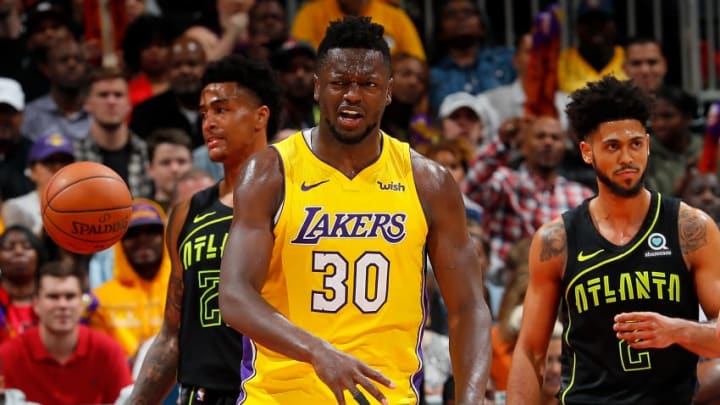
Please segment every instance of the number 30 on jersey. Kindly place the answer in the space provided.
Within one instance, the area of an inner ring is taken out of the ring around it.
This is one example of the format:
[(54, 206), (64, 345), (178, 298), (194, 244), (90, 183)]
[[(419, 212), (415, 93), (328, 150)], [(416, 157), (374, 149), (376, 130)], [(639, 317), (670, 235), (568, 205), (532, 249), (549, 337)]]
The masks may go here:
[[(362, 254), (351, 263), (344, 256), (337, 252), (323, 252), (318, 251), (313, 252), (312, 271), (323, 273), (323, 291), (312, 291), (311, 305), (313, 311), (334, 313), (343, 308), (351, 297), (354, 305), (363, 313), (377, 313), (387, 300), (390, 262), (382, 253), (369, 251)], [(349, 277), (353, 277), (353, 291), (349, 291), (347, 283)]]

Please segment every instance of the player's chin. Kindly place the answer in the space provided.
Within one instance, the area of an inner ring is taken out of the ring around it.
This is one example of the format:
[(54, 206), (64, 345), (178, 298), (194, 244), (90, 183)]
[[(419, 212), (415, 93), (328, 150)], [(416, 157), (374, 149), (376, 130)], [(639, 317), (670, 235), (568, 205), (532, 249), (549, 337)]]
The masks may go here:
[(220, 163), (224, 162), (227, 158), (227, 153), (219, 148), (211, 148), (213, 149), (208, 149), (208, 155), (211, 161)]
[(336, 139), (340, 142), (347, 145), (353, 145), (361, 143), (368, 135), (370, 131), (366, 128), (361, 129), (345, 130), (337, 127), (334, 133)]

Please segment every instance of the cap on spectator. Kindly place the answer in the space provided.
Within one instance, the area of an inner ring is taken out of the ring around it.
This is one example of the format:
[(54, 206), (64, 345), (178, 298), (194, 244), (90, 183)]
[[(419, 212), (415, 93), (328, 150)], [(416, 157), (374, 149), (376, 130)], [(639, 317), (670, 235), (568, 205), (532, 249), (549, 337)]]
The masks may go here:
[(162, 208), (153, 201), (143, 198), (137, 198), (133, 200), (132, 207), (132, 211), (130, 221), (128, 228), (131, 228), (144, 225), (157, 225), (164, 226), (164, 214)]
[(283, 69), (287, 68), (291, 58), (297, 55), (304, 55), (314, 60), (317, 56), (316, 51), (312, 45), (306, 42), (293, 39), (287, 39), (271, 56), (271, 64), (274, 69), (282, 71)]
[(72, 30), (72, 24), (69, 16), (66, 11), (57, 1), (49, 0), (42, 0), (34, 3), (27, 11), (27, 29), (28, 33), (34, 33), (38, 28), (39, 22), (44, 18), (53, 18)]
[(481, 119), (483, 113), (482, 108), (479, 103), (477, 97), (474, 96), (466, 92), (457, 92), (447, 95), (443, 100), (439, 109), (439, 118), (443, 119), (449, 117), (454, 112), (461, 108), (468, 108), (474, 112)]
[(24, 107), (25, 96), (21, 86), (16, 80), (10, 78), (0, 77), (0, 104), (6, 104), (18, 111), (22, 111)]
[(31, 164), (38, 161), (42, 161), (55, 154), (65, 154), (74, 157), (74, 152), (72, 142), (66, 137), (56, 132), (53, 132), (45, 135), (36, 140), (29, 152), (28, 160)]
[(593, 15), (598, 15), (608, 17), (614, 17), (614, 9), (613, 0), (581, 0), (577, 10), (577, 14), (578, 18), (582, 18)]

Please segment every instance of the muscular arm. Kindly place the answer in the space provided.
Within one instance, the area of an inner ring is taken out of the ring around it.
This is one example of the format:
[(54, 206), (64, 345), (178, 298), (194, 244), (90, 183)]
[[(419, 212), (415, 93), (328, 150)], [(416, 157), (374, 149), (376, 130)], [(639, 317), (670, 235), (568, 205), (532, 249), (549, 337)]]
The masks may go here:
[(482, 274), (481, 265), (466, 226), (463, 202), (457, 185), (447, 171), (421, 157), (413, 155), (413, 169), (419, 195), (428, 221), (429, 231), (427, 242), (428, 251), (436, 278), (447, 307), (450, 342), (450, 351), (455, 381), (457, 404), (478, 404), (483, 402), (490, 362), (490, 333), (491, 321), (489, 311), (483, 297)]
[(318, 375), (331, 389), (341, 405), (345, 404), (343, 390), (356, 390), (355, 385), (361, 385), (371, 394), (380, 400), (384, 396), (368, 379), (373, 379), (391, 387), (391, 382), (377, 372), (350, 356), (336, 350), (327, 342), (294, 325), (284, 316), (263, 299), (260, 293), (266, 278), (274, 241), (272, 221), (281, 200), (283, 184), (283, 178), (279, 157), (274, 149), (268, 148), (248, 160), (240, 172), (234, 191), (234, 216), (222, 261), (219, 288), (219, 304), (222, 318), (232, 327), (251, 339), (274, 351), (296, 360), (309, 363), (314, 367)]
[(566, 236), (562, 219), (556, 219), (540, 228), (533, 237), (529, 254), (529, 268), (530, 278), (523, 308), (522, 326), (515, 348), (509, 375), (507, 405), (518, 405), (539, 403), (542, 384), (541, 368), (545, 361), (548, 343), (557, 314), (558, 303), (561, 295), (561, 277), (567, 256)]
[[(268, 149), (251, 159), (241, 172), (234, 191), (234, 216), (222, 261), (219, 288), (219, 304), (222, 318), (231, 326), (250, 338), (273, 350), (300, 361), (310, 362), (312, 346), (319, 343), (317, 339), (291, 324), (287, 319), (261, 297), (260, 292), (265, 281), (273, 246), (272, 220), (281, 198), (283, 182), (279, 159), (275, 151)], [(233, 310), (242, 307), (243, 311)]]
[[(692, 320), (667, 317), (656, 313), (637, 312), (620, 314), (616, 317), (614, 326), (619, 338), (627, 340), (630, 346), (638, 349), (651, 348), (663, 348), (673, 344), (677, 344), (692, 352), (705, 357), (720, 357), (720, 338), (716, 335), (714, 322), (702, 323)], [(678, 226), (680, 245), (685, 261), (693, 276), (696, 293), (704, 312), (710, 317), (714, 317), (720, 309), (720, 266), (718, 266), (717, 255), (720, 250), (720, 233), (714, 221), (705, 213), (682, 203), (680, 209)]]
[(147, 353), (128, 403), (135, 405), (156, 404), (161, 403), (175, 383), (179, 353), (178, 349), (179, 331), (183, 291), (183, 269), (178, 255), (177, 244), (177, 239), (188, 212), (189, 206), (189, 201), (185, 201), (171, 211), (166, 236), (166, 247), (171, 259), (171, 271), (168, 288), (163, 325)]

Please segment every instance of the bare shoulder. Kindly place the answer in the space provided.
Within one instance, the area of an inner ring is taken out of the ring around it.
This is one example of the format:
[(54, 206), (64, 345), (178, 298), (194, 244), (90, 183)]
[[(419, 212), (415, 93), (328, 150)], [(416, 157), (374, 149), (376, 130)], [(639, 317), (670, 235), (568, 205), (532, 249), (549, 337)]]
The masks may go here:
[(188, 198), (180, 202), (170, 209), (168, 214), (167, 237), (169, 243), (170, 241), (174, 245), (187, 217), (189, 210), (192, 198)]
[(708, 244), (708, 233), (716, 230), (715, 222), (705, 213), (701, 210), (692, 207), (682, 202), (679, 209), (678, 224), (679, 239), (681, 248), (683, 254), (688, 254), (700, 249)]
[(536, 233), (533, 244), (536, 244), (539, 248), (539, 256), (538, 258), (540, 262), (546, 262), (555, 259), (561, 259), (564, 261), (567, 255), (567, 237), (564, 224), (561, 218), (557, 218), (540, 227)]
[(449, 172), (443, 166), (411, 149), (410, 154), (414, 179), (419, 193), (426, 194), (443, 193), (445, 188), (453, 185), (456, 189), (457, 185)]
[(283, 163), (277, 150), (273, 147), (268, 147), (249, 157), (243, 164), (235, 182), (233, 204), (236, 212), (246, 212), (252, 215), (275, 213), (282, 202), (284, 182)]
[[(236, 187), (252, 185), (263, 186), (271, 186), (273, 181), (281, 181), (283, 178), (283, 165), (278, 151), (274, 147), (270, 146), (250, 156), (241, 166), (240, 173), (236, 182)], [(265, 182), (272, 182), (266, 184)]]
[(459, 187), (448, 170), (441, 165), (421, 155), (413, 150), (411, 150), (411, 162), (414, 180), (418, 195), (428, 220), (432, 221), (433, 213), (437, 214), (438, 210), (450, 211), (453, 212), (464, 206)]

